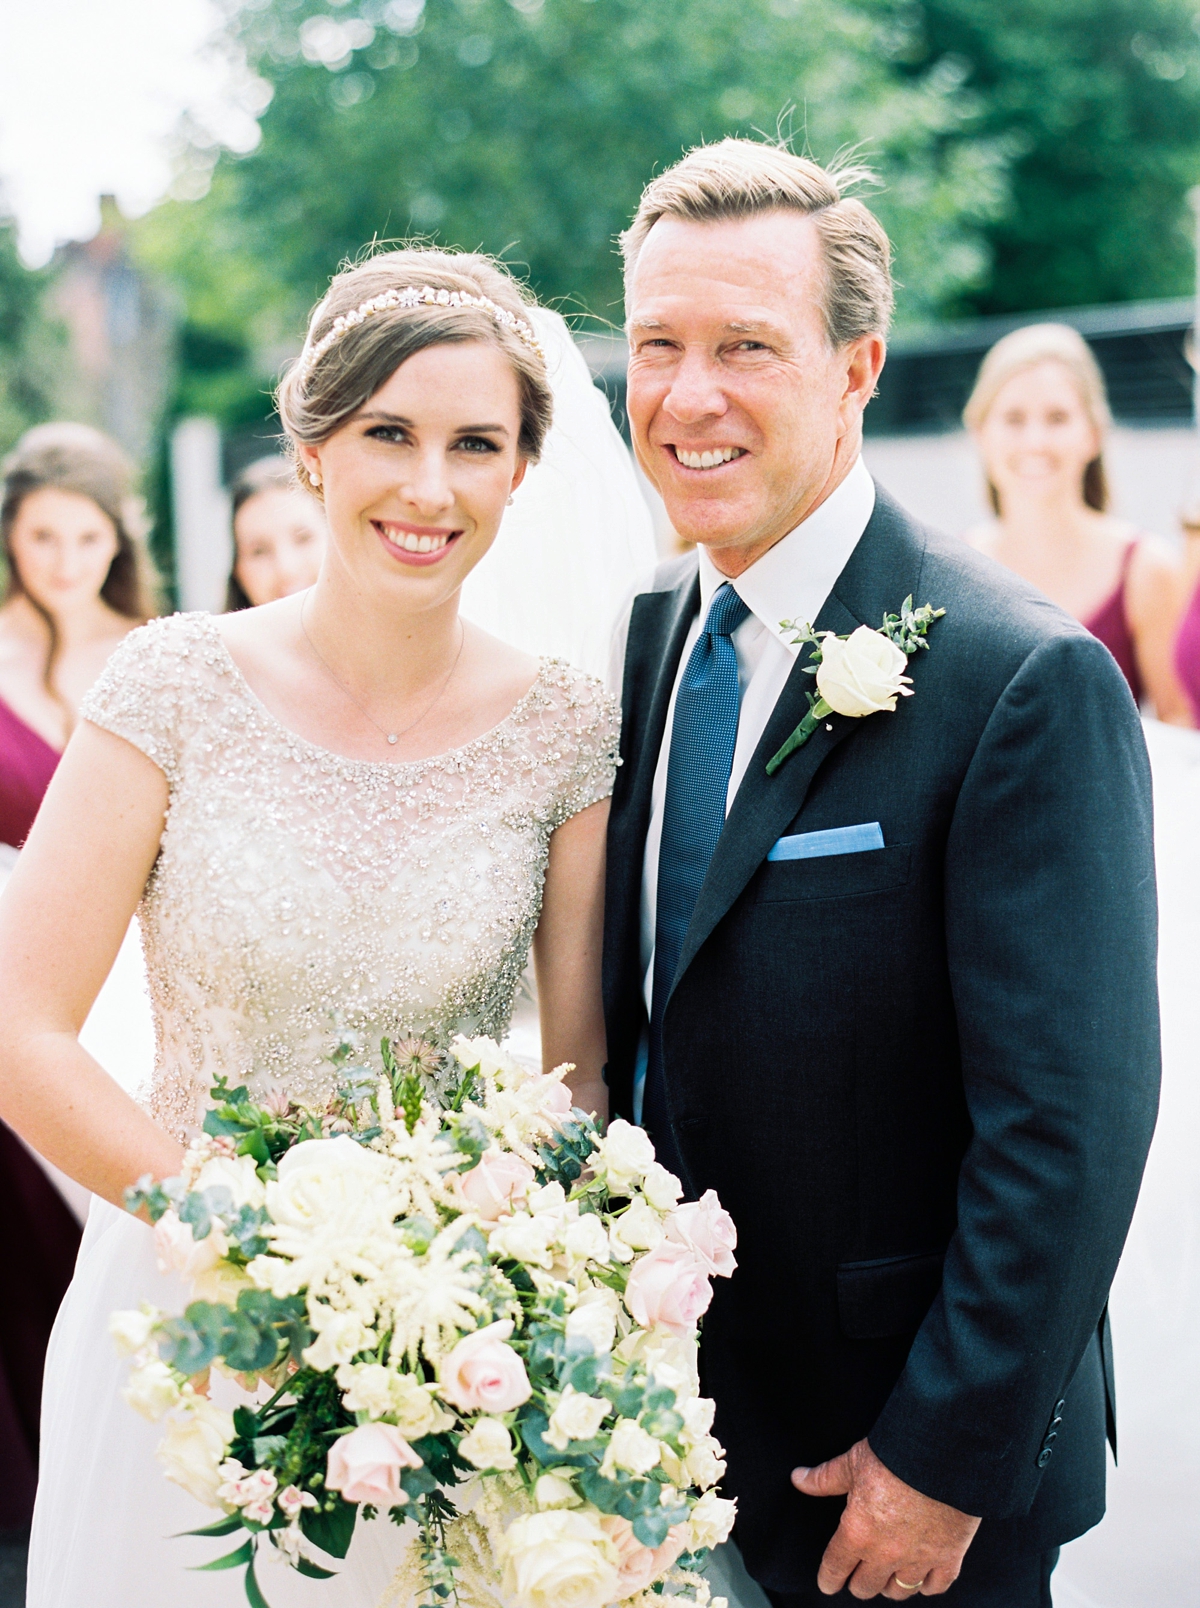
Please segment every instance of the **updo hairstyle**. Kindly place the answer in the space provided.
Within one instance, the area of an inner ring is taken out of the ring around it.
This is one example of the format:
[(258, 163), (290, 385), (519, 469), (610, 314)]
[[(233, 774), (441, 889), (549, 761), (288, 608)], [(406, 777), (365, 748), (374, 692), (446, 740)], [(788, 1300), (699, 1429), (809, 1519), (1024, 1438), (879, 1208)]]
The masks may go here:
[[(544, 362), (520, 337), (497, 322), (484, 308), (428, 304), (379, 310), (347, 330), (306, 370), (305, 355), (331, 330), (334, 321), (386, 292), (425, 287), (485, 297), (527, 323), (533, 302), (503, 266), (484, 254), (447, 252), (423, 247), (406, 247), (376, 255), (339, 273), (311, 316), (305, 350), (280, 383), (276, 401), (281, 421), (293, 444), (320, 445), (343, 426), (409, 357), (432, 346), (474, 341), (501, 349), (511, 365), (518, 384), (520, 413), (519, 454), (530, 463), (538, 460), (551, 420), (553, 402)], [(296, 453), (296, 475), (303, 488), (321, 497)]]

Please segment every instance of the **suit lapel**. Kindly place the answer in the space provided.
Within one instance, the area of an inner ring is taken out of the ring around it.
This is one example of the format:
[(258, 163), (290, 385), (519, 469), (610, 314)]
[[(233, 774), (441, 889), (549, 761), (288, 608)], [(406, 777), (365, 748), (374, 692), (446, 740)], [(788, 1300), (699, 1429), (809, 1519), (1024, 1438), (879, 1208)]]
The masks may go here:
[[(676, 985), (707, 938), (734, 903), (785, 827), (798, 816), (818, 768), (840, 743), (852, 735), (859, 721), (834, 715), (769, 778), (765, 766), (808, 711), (807, 693), (814, 679), (803, 671), (808, 658), (803, 653), (794, 665), (735, 798), (698, 899), (680, 957)], [(845, 635), (865, 623), (877, 628), (886, 612), (895, 612), (906, 596), (919, 588), (923, 547), (904, 512), (880, 489), (871, 520), (814, 624), (814, 629)]]
[(693, 566), (673, 589), (641, 594), (635, 599), (631, 613), (622, 692), (622, 765), (618, 773), (609, 828), (606, 935), (606, 975), (610, 981), (640, 972), (640, 930), (643, 865), (655, 774), (676, 673), (689, 626), (699, 607), (699, 581)]

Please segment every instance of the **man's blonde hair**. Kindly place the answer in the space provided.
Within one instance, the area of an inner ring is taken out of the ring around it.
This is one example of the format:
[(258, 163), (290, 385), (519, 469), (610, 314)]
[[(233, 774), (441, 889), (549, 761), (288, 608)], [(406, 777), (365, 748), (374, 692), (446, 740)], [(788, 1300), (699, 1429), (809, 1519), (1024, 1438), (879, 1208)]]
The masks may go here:
[(826, 276), (824, 315), (829, 343), (838, 348), (866, 333), (887, 334), (894, 303), (890, 242), (881, 224), (861, 201), (845, 194), (850, 185), (871, 181), (873, 176), (862, 166), (825, 168), (778, 145), (731, 137), (712, 145), (697, 147), (646, 186), (634, 219), (621, 238), (627, 286), (646, 239), (655, 223), (667, 216), (703, 222), (736, 219), (776, 210), (796, 211), (812, 217), (823, 247)]

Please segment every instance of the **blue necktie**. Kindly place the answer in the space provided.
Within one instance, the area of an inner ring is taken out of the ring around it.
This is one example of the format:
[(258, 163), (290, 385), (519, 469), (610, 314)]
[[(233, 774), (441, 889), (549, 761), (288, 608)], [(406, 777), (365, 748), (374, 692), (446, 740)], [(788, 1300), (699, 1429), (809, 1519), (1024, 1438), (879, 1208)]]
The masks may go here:
[(692, 914), (726, 818), (726, 802), (738, 727), (740, 691), (736, 652), (730, 636), (749, 614), (748, 606), (727, 582), (715, 592), (702, 630), (689, 657), (677, 693), (670, 744), (658, 872), (655, 943), (649, 1052), (643, 1102), (643, 1124), (654, 1141), (659, 1161), (682, 1178), (682, 1167), (666, 1104), (662, 1049), (663, 1016)]

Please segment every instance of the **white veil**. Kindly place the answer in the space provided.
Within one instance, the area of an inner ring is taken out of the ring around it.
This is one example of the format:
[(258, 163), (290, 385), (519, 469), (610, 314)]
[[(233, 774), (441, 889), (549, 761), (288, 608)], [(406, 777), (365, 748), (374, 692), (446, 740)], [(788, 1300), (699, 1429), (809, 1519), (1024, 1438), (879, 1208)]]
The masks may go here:
[(651, 514), (637, 484), (631, 458), (563, 318), (545, 308), (531, 314), (546, 355), (555, 404), (554, 419), (540, 462), (531, 468), (507, 512), (494, 547), (464, 582), (461, 612), (488, 632), (530, 653), (556, 655), (600, 677), (606, 672), (612, 629), (636, 582), (654, 566), (656, 554)]

